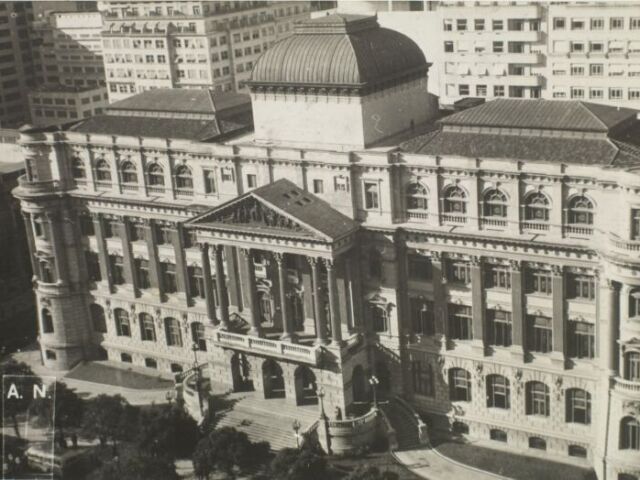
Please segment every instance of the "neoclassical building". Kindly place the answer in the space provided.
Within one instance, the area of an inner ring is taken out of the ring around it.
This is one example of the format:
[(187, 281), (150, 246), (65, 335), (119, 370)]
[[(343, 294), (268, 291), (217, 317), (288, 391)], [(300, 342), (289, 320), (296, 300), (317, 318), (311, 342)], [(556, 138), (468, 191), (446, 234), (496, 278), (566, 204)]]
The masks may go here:
[(593, 464), (600, 479), (633, 480), (640, 476), (640, 125), (636, 111), (575, 101), (497, 100), (438, 119), (426, 92), (429, 65), (418, 47), (400, 33), (380, 28), (374, 17), (332, 15), (297, 25), (294, 35), (270, 48), (256, 63), (249, 84), (251, 97), (187, 90), (154, 90), (114, 104), (103, 114), (61, 129), (23, 128), (21, 136), (27, 171), (16, 191), (25, 217), (33, 263), (43, 357), (50, 368), (64, 370), (83, 360), (102, 358), (175, 373), (192, 365), (194, 345), (212, 380), (234, 390), (251, 389), (267, 398), (284, 396), (294, 407), (322, 388), (326, 408), (351, 412), (354, 402), (369, 399), (369, 376), (377, 376), (379, 393), (401, 396), (432, 419), (446, 419), (455, 431), (527, 452), (546, 450), (549, 457)]

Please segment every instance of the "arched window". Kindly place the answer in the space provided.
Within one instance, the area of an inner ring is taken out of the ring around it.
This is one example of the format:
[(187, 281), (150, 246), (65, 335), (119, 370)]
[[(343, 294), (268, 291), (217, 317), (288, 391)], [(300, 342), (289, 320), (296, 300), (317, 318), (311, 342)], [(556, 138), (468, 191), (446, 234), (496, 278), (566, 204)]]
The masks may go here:
[(507, 197), (503, 192), (497, 189), (491, 189), (484, 194), (484, 217), (496, 217), (503, 218), (507, 216)]
[(486, 382), (487, 394), (487, 407), (494, 408), (499, 408), (506, 409), (510, 408), (510, 383), (508, 379), (501, 375), (492, 374), (487, 376)]
[(571, 423), (579, 423), (587, 425), (591, 423), (591, 396), (587, 391), (577, 388), (567, 389), (565, 397), (566, 401), (566, 422)]
[(173, 346), (182, 347), (182, 341), (181, 330), (178, 321), (174, 318), (169, 317), (164, 320), (165, 325), (166, 341), (168, 346)]
[(41, 311), (42, 333), (53, 333), (54, 331), (53, 321), (52, 316), (48, 308), (43, 308)]
[(147, 173), (148, 171), (148, 184), (151, 186), (156, 186), (161, 187), (165, 185), (164, 171), (161, 165), (156, 163), (152, 163), (148, 168)]
[(155, 325), (153, 317), (147, 313), (142, 313), (139, 315), (139, 319), (141, 338), (144, 341), (151, 341), (155, 342), (156, 338)]
[(449, 376), (450, 398), (451, 401), (471, 401), (472, 390), (470, 373), (463, 369), (459, 368), (453, 368), (449, 370)]
[(52, 265), (50, 260), (44, 259), (39, 262), (40, 266), (41, 280), (44, 283), (54, 283), (56, 277), (54, 273)]
[(620, 426), (620, 449), (640, 450), (640, 422), (636, 419), (630, 416), (628, 416), (621, 419)]
[(122, 336), (131, 337), (131, 332), (129, 316), (127, 312), (124, 309), (118, 308), (114, 310), (114, 314), (116, 327), (116, 331), (118, 336)]
[(463, 189), (456, 185), (454, 186), (450, 186), (444, 191), (443, 200), (443, 210), (445, 213), (460, 214), (466, 214), (467, 196)]
[(129, 161), (124, 161), (121, 167), (121, 179), (123, 184), (137, 184), (138, 180), (137, 171), (135, 165)]
[(631, 381), (640, 382), (640, 352), (636, 351), (629, 351), (624, 354), (624, 378)]
[(546, 450), (547, 446), (546, 445), (546, 441), (543, 439), (539, 437), (530, 437), (529, 440), (529, 448), (541, 450)]
[(420, 210), (424, 211), (428, 210), (428, 193), (426, 188), (422, 185), (418, 183), (413, 183), (408, 186), (406, 195), (407, 199), (407, 208), (410, 210)]
[(550, 406), (549, 389), (544, 383), (536, 381), (531, 381), (526, 383), (526, 414), (530, 415), (549, 416), (550, 412)]
[(525, 215), (525, 220), (530, 221), (549, 222), (550, 203), (547, 197), (542, 192), (536, 192), (526, 196), (524, 204)]
[(105, 159), (99, 159), (96, 164), (96, 180), (100, 182), (111, 182), (112, 177), (111, 176), (111, 169), (109, 165)]
[(92, 321), (93, 327), (95, 332), (100, 333), (107, 333), (107, 328), (105, 314), (104, 310), (102, 306), (94, 303), (90, 305), (90, 314)]
[(133, 362), (132, 357), (130, 354), (126, 353), (121, 353), (121, 361), (127, 363), (131, 363)]
[(84, 162), (81, 158), (74, 157), (71, 162), (71, 167), (72, 177), (75, 179), (86, 179), (86, 170)]
[(181, 165), (176, 168), (175, 175), (176, 187), (179, 193), (187, 193), (185, 194), (193, 193), (193, 179), (191, 170), (185, 165)]
[(575, 196), (569, 201), (568, 222), (569, 224), (578, 225), (592, 225), (593, 223), (594, 207), (592, 202), (586, 196)]
[(375, 332), (386, 332), (388, 329), (388, 316), (387, 311), (384, 306), (375, 304), (371, 304), (370, 307), (373, 328)]
[(191, 325), (191, 329), (192, 339), (193, 343), (198, 346), (199, 351), (207, 351), (207, 347), (205, 337), (205, 328), (203, 324), (199, 322), (193, 322)]

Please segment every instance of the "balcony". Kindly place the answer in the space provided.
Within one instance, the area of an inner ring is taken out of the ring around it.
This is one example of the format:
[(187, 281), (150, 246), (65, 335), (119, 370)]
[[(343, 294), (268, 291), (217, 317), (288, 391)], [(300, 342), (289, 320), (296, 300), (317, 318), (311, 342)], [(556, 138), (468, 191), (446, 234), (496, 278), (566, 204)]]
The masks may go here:
[(506, 228), (507, 224), (507, 219), (491, 218), (484, 217), (480, 219), (481, 225), (483, 228), (494, 229), (502, 229)]
[(549, 231), (549, 224), (544, 222), (526, 221), (521, 223), (522, 227), (522, 230), (526, 232), (541, 233)]
[(573, 237), (577, 237), (588, 238), (592, 236), (594, 231), (593, 227), (588, 226), (568, 225), (564, 225), (563, 229), (565, 236)]
[(164, 195), (165, 193), (165, 187), (163, 186), (148, 186), (147, 189), (147, 194)]
[(627, 257), (628, 260), (632, 260), (636, 262), (640, 262), (640, 240), (626, 240), (609, 233), (609, 249), (611, 252), (620, 256)]
[(30, 195), (44, 194), (56, 191), (61, 188), (60, 182), (57, 180), (40, 181), (34, 180), (29, 180), (26, 175), (23, 175), (18, 178), (18, 184), (21, 189), (23, 193)]
[(407, 213), (407, 218), (409, 221), (416, 222), (422, 222), (427, 221), (429, 217), (429, 213), (425, 212), (414, 212), (410, 211), (408, 212)]
[(443, 224), (448, 224), (463, 225), (467, 223), (467, 219), (466, 215), (445, 214), (441, 214), (441, 220)]
[(619, 377), (614, 377), (615, 386), (615, 390), (636, 395), (640, 395), (640, 382), (623, 379)]
[(216, 330), (213, 335), (212, 342), (217, 345), (254, 354), (260, 353), (286, 360), (291, 360), (306, 363), (317, 367), (320, 356), (320, 347), (303, 345), (240, 334), (220, 330)]

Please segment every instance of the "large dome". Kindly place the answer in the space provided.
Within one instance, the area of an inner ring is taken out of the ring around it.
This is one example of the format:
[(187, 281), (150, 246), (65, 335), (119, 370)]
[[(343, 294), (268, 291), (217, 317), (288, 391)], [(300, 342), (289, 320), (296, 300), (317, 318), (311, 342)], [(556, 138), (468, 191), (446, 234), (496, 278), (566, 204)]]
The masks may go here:
[(350, 88), (367, 89), (388, 82), (424, 76), (429, 66), (420, 48), (410, 39), (397, 31), (381, 28), (374, 16), (334, 14), (302, 22), (296, 25), (293, 35), (279, 42), (269, 49), (258, 59), (249, 82), (250, 87), (271, 86)]

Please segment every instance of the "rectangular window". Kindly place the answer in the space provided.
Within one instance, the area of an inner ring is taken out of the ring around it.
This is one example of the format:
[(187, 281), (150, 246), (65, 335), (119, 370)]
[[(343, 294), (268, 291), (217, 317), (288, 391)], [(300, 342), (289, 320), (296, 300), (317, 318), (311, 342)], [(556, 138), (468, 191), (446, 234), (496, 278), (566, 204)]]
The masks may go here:
[(334, 191), (339, 192), (349, 192), (349, 178), (345, 176), (336, 176), (338, 177), (334, 177)]
[(592, 76), (602, 76), (603, 74), (603, 64), (590, 64), (589, 69), (589, 74)]
[(604, 94), (603, 89), (599, 88), (590, 88), (589, 93), (591, 99), (602, 99), (604, 98)]
[(426, 396), (434, 396), (433, 370), (430, 364), (426, 363), (426, 365), (419, 360), (412, 360), (411, 364), (412, 380), (414, 393)]
[(552, 323), (551, 318), (539, 316), (528, 316), (528, 328), (529, 350), (534, 352), (543, 353), (547, 353), (552, 351)]
[(569, 298), (574, 299), (590, 300), (595, 300), (595, 277), (588, 275), (569, 275), (568, 279), (569, 285)]
[(188, 267), (189, 285), (190, 293), (191, 297), (205, 299), (205, 290), (203, 273), (201, 267), (190, 266)]
[(377, 209), (380, 207), (379, 200), (379, 186), (377, 182), (364, 182), (365, 209)]
[(221, 178), (222, 182), (234, 182), (234, 171), (232, 167), (222, 167), (221, 170)]
[(485, 85), (477, 85), (476, 88), (476, 96), (481, 97), (485, 97), (487, 94), (487, 86)]
[(622, 17), (612, 17), (610, 20), (610, 29), (613, 30), (620, 30), (624, 28), (624, 18)]
[(576, 99), (580, 99), (584, 98), (584, 89), (582, 88), (571, 87), (571, 98)]
[(414, 334), (425, 335), (435, 335), (435, 329), (433, 311), (433, 303), (420, 298), (410, 298), (410, 309), (412, 329)]
[(161, 263), (161, 268), (163, 284), (165, 293), (173, 293), (177, 292), (176, 269), (175, 264), (165, 263)]
[(528, 293), (533, 293), (547, 295), (551, 295), (552, 291), (552, 285), (551, 272), (542, 270), (529, 272), (527, 276), (527, 289)]
[(204, 185), (206, 194), (213, 194), (217, 193), (216, 179), (215, 170), (203, 170)]
[(445, 41), (444, 44), (444, 52), (446, 53), (450, 53), (454, 52), (454, 45), (453, 41)]
[(623, 89), (619, 88), (610, 88), (609, 91), (609, 99), (619, 100), (623, 99)]
[(635, 17), (630, 19), (630, 28), (631, 30), (635, 30), (640, 29), (640, 17)]
[(82, 236), (95, 236), (94, 223), (92, 218), (86, 215), (82, 215), (80, 218), (80, 228)]
[(503, 20), (493, 20), (492, 23), (492, 29), (495, 31), (500, 31), (504, 29), (504, 24)]
[(584, 53), (585, 51), (585, 46), (584, 42), (570, 42), (570, 51), (573, 53)]
[(457, 19), (456, 22), (456, 29), (459, 31), (466, 31), (467, 29), (467, 20), (465, 19)]
[(167, 228), (158, 227), (157, 230), (157, 236), (156, 240), (158, 245), (168, 245), (172, 243), (172, 236), (171, 229)]
[(511, 272), (509, 267), (503, 266), (489, 266), (486, 271), (486, 278), (487, 288), (511, 289)]
[(505, 87), (501, 85), (498, 85), (494, 86), (494, 96), (497, 97), (503, 97), (505, 94)]
[(504, 42), (500, 41), (494, 41), (493, 43), (492, 41), (493, 49), (493, 53), (503, 53), (504, 49)]
[(250, 188), (256, 188), (257, 186), (257, 175), (255, 174), (248, 174), (246, 175), (247, 187)]
[(590, 42), (589, 44), (589, 48), (591, 53), (603, 53), (604, 51), (604, 43), (600, 42)]
[(98, 254), (94, 252), (89, 251), (85, 251), (85, 257), (87, 268), (88, 273), (89, 281), (94, 282), (101, 281), (102, 278), (100, 268)]
[(458, 87), (458, 92), (460, 96), (467, 96), (470, 94), (470, 90), (469, 85), (465, 84), (460, 84)]
[(512, 320), (511, 313), (500, 310), (488, 310), (487, 315), (490, 327), (490, 344), (498, 346), (507, 347), (512, 344)]
[(136, 273), (138, 282), (138, 288), (143, 289), (147, 289), (151, 287), (150, 278), (149, 268), (149, 264), (148, 260), (140, 259), (136, 259), (135, 262)]
[(472, 340), (472, 314), (471, 307), (453, 304), (449, 304), (449, 337), (453, 339), (462, 340)]
[(313, 193), (316, 194), (323, 194), (324, 192), (323, 180), (319, 179), (314, 179), (313, 182)]
[(470, 264), (467, 262), (449, 262), (448, 280), (453, 283), (460, 284), (471, 284), (471, 279)]
[(631, 100), (640, 100), (640, 89), (636, 88), (629, 88), (628, 93), (628, 99)]
[(444, 31), (452, 31), (453, 29), (453, 20), (449, 19), (444, 19), (443, 22), (443, 27)]
[(114, 285), (122, 285), (125, 283), (123, 263), (123, 256), (111, 255), (109, 257), (112, 277)]
[(604, 29), (604, 19), (602, 18), (591, 18), (590, 22), (590, 26), (591, 30), (600, 30)]
[(553, 26), (554, 30), (556, 30), (565, 29), (566, 23), (566, 21), (564, 17), (555, 17), (553, 20)]
[(591, 359), (595, 357), (595, 333), (594, 325), (589, 323), (574, 321), (569, 321), (569, 354), (571, 358), (584, 358)]
[(481, 31), (485, 30), (485, 20), (483, 19), (475, 19), (474, 24), (474, 29), (477, 31)]
[(571, 19), (571, 30), (583, 30), (585, 27), (585, 21), (582, 19)]
[(584, 66), (582, 65), (571, 65), (571, 75), (574, 76), (583, 76), (584, 74)]
[(631, 233), (632, 239), (636, 240), (640, 240), (640, 209), (636, 208), (631, 210)]

